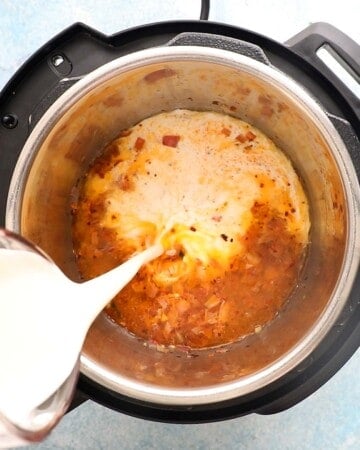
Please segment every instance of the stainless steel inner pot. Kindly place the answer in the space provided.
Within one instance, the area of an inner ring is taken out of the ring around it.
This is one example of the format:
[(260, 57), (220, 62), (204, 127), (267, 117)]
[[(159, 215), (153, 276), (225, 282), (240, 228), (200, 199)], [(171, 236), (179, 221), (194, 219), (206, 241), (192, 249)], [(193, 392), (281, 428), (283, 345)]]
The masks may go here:
[[(109, 321), (105, 314), (100, 315), (89, 331), (81, 357), (81, 371), (89, 378), (112, 390), (130, 397), (161, 404), (182, 405), (206, 404), (237, 397), (256, 390), (283, 376), (301, 362), (323, 339), (343, 308), (353, 283), (359, 262), (359, 187), (351, 160), (344, 144), (325, 112), (299, 85), (273, 67), (229, 51), (194, 46), (153, 48), (128, 55), (99, 68), (76, 83), (49, 108), (31, 134), (21, 154), (14, 173), (8, 199), (6, 226), (22, 234), (43, 248), (72, 279), (78, 279), (72, 248), (70, 204), (74, 187), (94, 156), (122, 130), (153, 114), (178, 108), (219, 111), (240, 118), (261, 129), (290, 157), (304, 184), (311, 207), (311, 239), (307, 260), (297, 287), (283, 310), (273, 322), (259, 333), (222, 348), (185, 353), (178, 351), (165, 352), (148, 346)], [(43, 320), (57, 320), (50, 313)]]

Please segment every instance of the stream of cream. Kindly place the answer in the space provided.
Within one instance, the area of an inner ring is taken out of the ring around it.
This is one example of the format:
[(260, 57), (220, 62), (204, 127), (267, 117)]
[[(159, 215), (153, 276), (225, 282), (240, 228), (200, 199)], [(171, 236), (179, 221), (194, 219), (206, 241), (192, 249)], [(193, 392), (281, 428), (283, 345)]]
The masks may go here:
[(133, 257), (122, 265), (99, 277), (81, 284), (70, 281), (57, 266), (38, 254), (26, 251), (0, 249), (0, 412), (10, 421), (19, 426), (23, 426), (32, 410), (51, 396), (69, 376), (77, 360), (89, 327), (103, 308), (135, 275), (142, 265), (161, 255), (164, 249), (158, 244)]

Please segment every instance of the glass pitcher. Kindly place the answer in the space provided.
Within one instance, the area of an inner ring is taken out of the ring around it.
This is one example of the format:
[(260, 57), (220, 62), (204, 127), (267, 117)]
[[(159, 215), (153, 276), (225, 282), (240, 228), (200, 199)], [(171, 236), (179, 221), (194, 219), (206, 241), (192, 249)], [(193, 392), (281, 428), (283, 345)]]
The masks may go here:
[[(26, 418), (22, 417), (19, 421), (11, 420), (6, 416), (6, 411), (3, 410), (0, 397), (0, 448), (5, 448), (14, 447), (43, 440), (59, 421), (67, 410), (72, 400), (79, 372), (79, 358), (76, 364), (69, 376), (61, 386), (47, 399), (39, 405), (35, 405), (32, 411), (28, 414)], [(44, 258), (49, 259), (47, 255), (34, 245), (20, 236), (5, 229), (0, 229), (0, 253), (2, 249), (17, 251), (25, 251), (38, 253)], [(21, 398), (14, 398), (14, 402), (21, 403)], [(0, 345), (9, 345), (6, 341), (0, 343)], [(4, 301), (4, 298), (1, 299), (1, 284), (0, 286), (0, 300)], [(12, 299), (7, 297), (6, 302)], [(1, 313), (1, 301), (0, 302), (0, 315)]]

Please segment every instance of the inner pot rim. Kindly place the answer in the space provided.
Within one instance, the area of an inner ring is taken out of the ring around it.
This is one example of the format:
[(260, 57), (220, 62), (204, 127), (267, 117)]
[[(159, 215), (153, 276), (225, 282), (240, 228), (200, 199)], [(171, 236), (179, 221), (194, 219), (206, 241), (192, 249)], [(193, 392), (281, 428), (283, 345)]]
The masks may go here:
[(20, 222), (22, 199), (31, 165), (46, 138), (59, 119), (95, 88), (121, 74), (155, 63), (169, 63), (179, 61), (202, 61), (241, 70), (266, 82), (270, 83), (290, 98), (305, 115), (310, 118), (333, 152), (332, 154), (342, 178), (342, 182), (347, 206), (347, 237), (344, 260), (339, 278), (327, 306), (318, 319), (298, 343), (280, 358), (268, 366), (252, 374), (235, 381), (219, 384), (204, 388), (165, 388), (131, 380), (123, 376), (107, 372), (104, 378), (101, 368), (85, 355), (81, 355), (81, 372), (89, 378), (114, 391), (123, 393), (128, 396), (157, 403), (189, 405), (194, 403), (201, 404), (222, 401), (252, 392), (283, 376), (308, 356), (322, 340), (336, 320), (343, 308), (353, 284), (360, 258), (359, 233), (359, 186), (351, 159), (341, 138), (326, 114), (313, 98), (298, 84), (280, 71), (250, 58), (225, 50), (192, 46), (178, 47), (162, 47), (143, 50), (117, 59), (95, 70), (71, 87), (47, 110), (30, 135), (20, 155), (13, 174), (9, 191), (6, 213), (6, 227), (20, 233)]

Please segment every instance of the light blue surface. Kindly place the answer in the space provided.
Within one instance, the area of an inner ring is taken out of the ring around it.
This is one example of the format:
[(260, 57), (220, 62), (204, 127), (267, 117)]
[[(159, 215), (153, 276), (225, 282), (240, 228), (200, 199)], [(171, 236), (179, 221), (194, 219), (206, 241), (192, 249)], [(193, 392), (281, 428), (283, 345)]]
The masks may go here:
[[(132, 418), (112, 411), (89, 401), (65, 417), (51, 435), (41, 444), (30, 447), (34, 449), (225, 449), (330, 449), (360, 449), (360, 350), (326, 385), (310, 397), (288, 411), (272, 416), (252, 415), (220, 423), (201, 425), (184, 425), (162, 424)], [(168, 19), (192, 19), (198, 16), (200, 8), (199, 0), (79, 0), (75, 1), (67, 0), (0, 0), (0, 30), (1, 36), (0, 65), (0, 89), (26, 59), (39, 47), (52, 37), (74, 22), (81, 21), (107, 34), (111, 34), (130, 26)], [(305, 0), (213, 0), (210, 19), (233, 24), (259, 32), (280, 41), (284, 41), (304, 28), (312, 22), (326, 21), (336, 26), (360, 43), (360, 0), (344, 0), (340, 2)]]
[(251, 415), (223, 422), (197, 425), (180, 425), (156, 423), (133, 418), (112, 411), (89, 401), (66, 416), (46, 441), (35, 447), (40, 450), (65, 449), (126, 449), (167, 450), (188, 449), (215, 450), (219, 449), (280, 450), (290, 449), (317, 450), (354, 450), (360, 448), (360, 383), (359, 379), (360, 353), (358, 352), (346, 366), (325, 385), (305, 401), (284, 412), (270, 416)]

